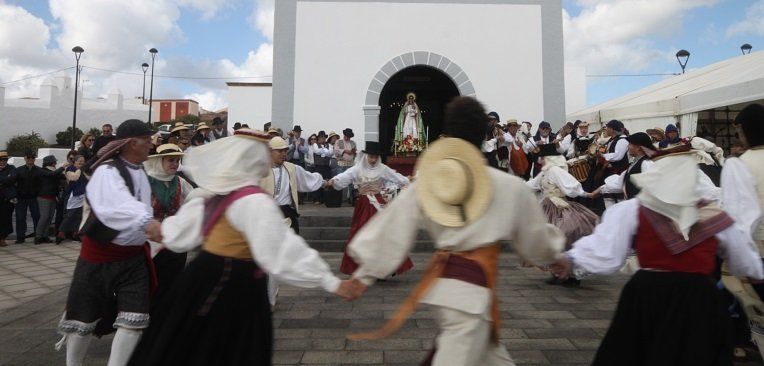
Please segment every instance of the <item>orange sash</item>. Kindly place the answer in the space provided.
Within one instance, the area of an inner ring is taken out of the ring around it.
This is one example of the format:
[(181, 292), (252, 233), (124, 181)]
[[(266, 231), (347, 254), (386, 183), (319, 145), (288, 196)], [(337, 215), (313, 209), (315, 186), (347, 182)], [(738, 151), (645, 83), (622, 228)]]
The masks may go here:
[(417, 305), (435, 283), (442, 275), (450, 255), (459, 256), (477, 262), (485, 273), (488, 287), (492, 297), (491, 311), (492, 327), (492, 341), (498, 341), (500, 322), (500, 314), (496, 292), (498, 265), (498, 260), (501, 249), (501, 245), (497, 243), (492, 245), (464, 252), (455, 252), (443, 250), (436, 251), (431, 260), (420, 281), (406, 300), (402, 304), (394, 315), (382, 328), (368, 332), (348, 335), (349, 340), (374, 340), (386, 337), (397, 331), (415, 310)]

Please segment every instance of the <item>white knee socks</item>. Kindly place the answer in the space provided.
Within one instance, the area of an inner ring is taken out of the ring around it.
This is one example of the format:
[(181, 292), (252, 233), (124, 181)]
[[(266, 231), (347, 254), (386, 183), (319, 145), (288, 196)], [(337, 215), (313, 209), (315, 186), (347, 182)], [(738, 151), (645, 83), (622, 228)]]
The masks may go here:
[(117, 330), (112, 343), (111, 352), (107, 366), (122, 366), (127, 365), (134, 350), (138, 344), (142, 334), (142, 330), (133, 330), (120, 327)]
[(88, 349), (89, 344), (92, 339), (91, 335), (82, 336), (75, 333), (70, 333), (66, 335), (66, 366), (82, 366)]

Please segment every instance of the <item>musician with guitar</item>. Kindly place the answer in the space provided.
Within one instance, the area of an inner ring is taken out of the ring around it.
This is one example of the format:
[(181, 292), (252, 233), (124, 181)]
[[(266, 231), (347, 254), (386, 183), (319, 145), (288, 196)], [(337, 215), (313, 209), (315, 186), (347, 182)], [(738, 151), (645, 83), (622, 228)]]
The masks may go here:
[[(623, 123), (617, 120), (611, 120), (604, 127), (605, 136), (609, 138), (605, 143), (600, 145), (596, 154), (596, 163), (595, 168), (590, 172), (590, 176), (585, 185), (585, 189), (592, 189), (603, 185), (606, 177), (613, 175), (618, 175), (627, 169), (629, 165), (629, 157), (627, 153), (629, 144), (623, 135), (624, 126)], [(589, 203), (589, 207), (596, 213), (601, 214), (604, 210), (606, 205), (603, 200), (597, 199)], [(617, 193), (615, 194), (605, 194), (601, 197), (612, 202), (617, 202), (623, 200), (623, 193)]]
[(541, 145), (551, 144), (555, 144), (558, 151), (560, 150), (559, 147), (560, 139), (556, 134), (552, 133), (550, 122), (542, 121), (539, 125), (537, 133), (522, 146), (524, 150), (530, 157), (529, 163), (533, 164), (532, 170), (531, 172), (533, 178), (541, 171), (541, 166), (538, 161), (540, 148)]

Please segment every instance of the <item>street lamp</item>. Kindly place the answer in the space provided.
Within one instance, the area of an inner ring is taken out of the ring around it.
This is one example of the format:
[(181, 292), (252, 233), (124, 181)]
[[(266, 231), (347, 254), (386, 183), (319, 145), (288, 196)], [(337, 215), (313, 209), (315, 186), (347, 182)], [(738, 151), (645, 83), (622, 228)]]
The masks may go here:
[(74, 150), (76, 138), (75, 134), (76, 128), (76, 117), (78, 93), (78, 84), (80, 69), (79, 63), (81, 55), (84, 51), (83, 47), (76, 46), (71, 50), (74, 52), (76, 60), (75, 88), (74, 89), (74, 99), (73, 114), (71, 142), (71, 150)]
[(152, 120), (152, 116), (153, 92), (153, 81), (154, 63), (157, 52), (158, 53), (157, 49), (153, 48), (152, 47), (149, 51), (151, 55), (151, 61), (152, 59), (151, 68), (150, 90), (149, 111), (148, 124), (151, 125)]
[(675, 55), (679, 63), (682, 70), (682, 74), (684, 74), (687, 63), (690, 56), (689, 52), (683, 49), (679, 51)]
[(146, 105), (145, 104), (145, 81), (146, 73), (149, 67), (149, 65), (148, 64), (144, 62), (141, 66), (143, 71), (143, 78), (142, 97), (142, 104)]
[(740, 48), (743, 55), (748, 54), (750, 54), (752, 47), (750, 44), (746, 43), (740, 47)]

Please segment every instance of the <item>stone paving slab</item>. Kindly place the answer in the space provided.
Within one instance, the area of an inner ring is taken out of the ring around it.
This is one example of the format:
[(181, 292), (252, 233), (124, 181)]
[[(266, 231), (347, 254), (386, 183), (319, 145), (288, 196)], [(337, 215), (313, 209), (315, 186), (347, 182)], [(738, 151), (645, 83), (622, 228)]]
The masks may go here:
[[(374, 328), (382, 325), (391, 315), (419, 278), (429, 258), (428, 254), (414, 254), (415, 270), (374, 286), (357, 302), (347, 302), (321, 290), (282, 286), (274, 317), (274, 365), (418, 365), (431, 347), (437, 331), (432, 311), (423, 306), (408, 320), (397, 334), (385, 340), (355, 342), (344, 339), (346, 334)], [(609, 324), (621, 287), (628, 278), (622, 275), (586, 279), (580, 288), (569, 288), (546, 285), (544, 281), (548, 275), (534, 268), (520, 268), (517, 257), (509, 253), (502, 256), (498, 289), (503, 319), (500, 340), (505, 344), (518, 365), (584, 365), (590, 362)], [(64, 306), (68, 285), (80, 244), (68, 242), (61, 245), (12, 245), (0, 251), (0, 365), (64, 365), (64, 352), (55, 352), (53, 346), (58, 339), (55, 328)], [(111, 336), (92, 341), (86, 365), (104, 365), (108, 357)], [(338, 268), (342, 253), (321, 253), (334, 269)]]

